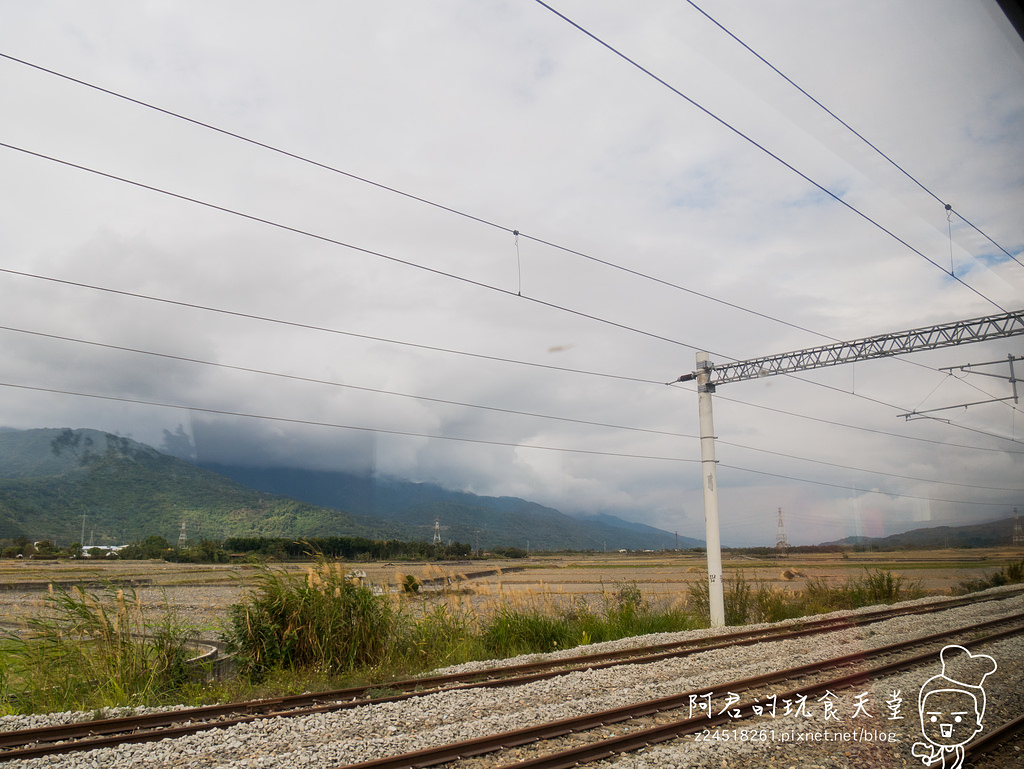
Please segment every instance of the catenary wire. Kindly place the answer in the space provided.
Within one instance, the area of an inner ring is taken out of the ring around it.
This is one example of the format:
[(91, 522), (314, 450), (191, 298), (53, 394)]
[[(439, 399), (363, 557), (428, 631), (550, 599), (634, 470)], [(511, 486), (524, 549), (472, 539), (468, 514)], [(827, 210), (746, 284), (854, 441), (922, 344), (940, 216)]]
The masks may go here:
[(543, 1), (534, 1), (588, 37), (678, 96), (721, 125), (768, 156), (805, 181), (885, 234), (937, 268), (979, 297), (1003, 312), (1008, 312), (1001, 305), (959, 277), (947, 271), (944, 267), (886, 227), (820, 183), (815, 180), (769, 149), (684, 93), (607, 42)]
[(696, 435), (552, 415), (431, 397), (316, 378), (212, 361), (77, 338), (67, 336), (0, 325), (1, 330), (108, 349), (217, 368), (313, 384), (323, 385), (428, 402), (533, 418), (666, 436), (693, 439)]
[[(694, 439), (696, 435), (536, 413), (430, 397), (315, 378), (211, 361), (76, 338), (67, 336), (0, 325), (0, 330), (34, 336), (188, 363), (308, 383), (330, 386), (461, 407), (491, 411), (505, 414), (659, 435), (668, 437)], [(720, 440), (719, 444), (796, 460), (870, 474), (887, 476), (899, 479), (972, 488), (987, 488), (998, 491), (1024, 491), (1024, 489), (1002, 488), (924, 478), (839, 464), (777, 451), (769, 450), (729, 441)]]
[[(312, 159), (307, 157), (153, 104), (25, 60), (0, 52), (0, 57), (22, 65), (189, 123), (345, 177), (514, 235), (518, 241), (519, 237), (568, 253), (601, 265), (624, 272), (723, 306), (836, 342), (842, 340), (804, 326), (709, 295), (681, 285), (529, 234), (469, 213)], [(914, 361), (902, 360), (906, 364), (933, 370), (929, 367)], [(521, 287), (516, 296), (522, 296)]]
[(962, 214), (946, 202), (877, 146), (793, 80), (702, 8), (693, 0), (686, 0), (690, 5), (714, 25), (816, 105), (854, 135), (944, 208), (954, 214), (1012, 260), (1022, 266), (1024, 265), (1018, 258), (970, 221)]
[[(879, 399), (866, 396), (840, 388), (800, 377), (793, 374), (784, 374), (784, 376), (842, 394), (856, 397), (869, 402), (899, 411), (907, 410)], [(942, 420), (946, 425), (984, 436), (1014, 443), (1022, 442), (1013, 437), (1001, 435), (947, 420)], [(770, 410), (780, 414), (791, 415), (809, 419), (814, 418), (777, 409), (752, 404), (742, 401), (725, 398), (716, 390), (715, 397), (719, 399)], [(854, 429), (862, 429), (872, 432), (878, 432), (888, 435), (895, 435), (860, 427), (845, 425)], [(827, 420), (814, 420), (829, 424), (841, 424)], [(937, 442), (941, 445), (956, 445)], [(990, 449), (994, 451), (1004, 451), (1000, 449)], [(680, 388), (692, 391), (692, 388)], [(1008, 453), (1024, 453), (1012, 451)], [(675, 382), (670, 384), (675, 386)]]
[(1017, 492), (1024, 492), (1024, 488), (999, 487), (987, 485), (963, 483), (912, 476), (884, 471), (855, 467), (813, 458), (800, 456), (784, 452), (755, 447), (726, 440), (716, 439), (716, 445), (723, 445), (732, 447), (815, 464), (846, 470), (932, 484), (945, 485), (994, 491)]
[[(712, 301), (717, 301), (730, 306), (734, 307), (739, 310), (746, 312), (751, 312), (754, 314), (758, 315), (767, 319), (782, 323), (805, 331), (809, 331), (811, 333), (817, 333), (819, 332), (814, 332), (809, 329), (806, 329), (802, 327), (798, 326), (794, 324), (788, 323), (786, 321), (782, 321), (776, 318), (772, 318), (771, 316), (764, 315), (748, 309), (749, 308), (744, 308), (737, 305), (732, 305), (726, 302), (721, 302), (721, 300), (718, 300), (713, 297), (708, 297), (707, 295), (699, 294), (699, 292), (695, 292), (691, 291), (690, 290), (683, 287), (676, 286), (676, 287), (682, 289), (680, 290), (688, 291), (697, 295), (711, 300)], [(618, 269), (626, 269), (614, 264), (609, 262), (605, 262), (602, 260), (587, 256), (586, 254), (582, 254), (578, 252), (573, 251), (573, 253), (577, 253), (586, 258), (594, 260)], [(537, 242), (544, 243), (547, 245), (556, 247), (557, 248), (563, 248), (554, 244), (548, 243), (546, 241), (542, 241), (538, 239), (534, 238)], [(645, 276), (641, 273), (627, 269), (626, 271), (631, 272), (634, 274), (643, 276), (648, 278), (651, 276)], [(463, 212), (454, 211), (454, 209), (447, 209), (446, 207), (442, 206), (437, 206), (441, 208), (446, 208), (446, 210), (451, 210), (455, 213), (459, 213), (461, 215), (465, 215), (461, 213)], [(428, 204), (434, 205), (438, 205), (428, 201), (424, 200), (423, 202), (430, 203)], [(667, 283), (666, 281), (658, 281), (664, 283), (668, 285), (675, 285), (673, 284)], [(546, 368), (558, 368), (560, 367), (543, 366)], [(468, 218), (477, 218), (471, 216)], [(980, 448), (978, 447), (969, 447), (972, 448)], [(371, 182), (369, 183), (373, 184), (377, 183)], [(489, 357), (487, 356), (479, 356), (482, 357)], [(466, 404), (458, 404), (461, 405), (468, 405)], [(478, 221), (485, 221), (483, 220), (479, 220), (478, 218)], [(846, 392), (841, 390), (840, 390), (840, 392)], [(405, 193), (398, 193), (401, 194), (407, 194)], [(647, 381), (645, 380), (638, 380), (641, 381)], [(626, 428), (629, 429), (635, 429), (633, 428)], [(489, 224), (491, 224), (487, 222), (483, 222)], [(686, 345), (691, 347), (693, 347), (690, 345)], [(556, 419), (558, 418), (556, 417), (552, 417)], [(499, 225), (493, 225), (496, 226), (501, 226)], [(803, 416), (801, 415), (795, 415), (798, 416)], [(898, 436), (901, 437), (906, 437), (904, 436)], [(810, 461), (815, 461), (813, 460), (807, 460)], [(855, 469), (853, 468), (847, 468), (850, 469)], [(758, 472), (756, 471), (750, 471), (753, 472)], [(867, 472), (872, 472), (870, 471), (864, 471)], [(652, 279), (657, 280), (657, 279), (652, 278)], [(376, 185), (379, 186), (383, 186), (381, 185)], [(414, 196), (409, 196), (412, 197), (416, 197)], [(346, 244), (341, 244), (344, 245), (348, 245)], [(902, 476), (897, 476), (900, 477), (904, 477)], [(666, 341), (670, 341), (672, 340), (668, 340)], [(436, 437), (438, 436), (434, 436), (432, 437)], [(739, 469), (743, 469), (745, 468), (741, 468)], [(797, 479), (795, 480), (799, 480), (801, 479)], [(879, 403), (881, 403), (880, 400)], [(826, 335), (821, 335), (824, 336)], [(590, 372), (585, 372), (588, 373)], [(628, 379), (630, 378), (625, 378)], [(658, 431), (653, 431), (656, 432)], [(785, 455), (788, 456), (790, 455)]]
[(429, 199), (275, 146), (124, 94), (22, 59), (0, 52), (0, 57), (134, 104), (215, 132), (347, 178), (466, 219), (584, 259), (644, 279), (669, 287), (718, 304), (808, 333), (835, 341), (842, 341), (797, 324), (703, 293), (675, 283), (529, 234), (520, 230)]
[[(352, 430), (407, 437), (413, 437), (505, 447), (530, 449), (611, 457), (698, 464), (703, 460), (674, 457), (546, 446), (395, 430), (274, 416), (182, 404), (175, 404), (124, 397), (5, 382), (0, 382), (0, 387), (132, 404), (194, 412), (328, 428)], [(721, 463), (720, 467), (793, 481), (863, 493), (876, 493), (894, 497), (969, 505), (1006, 506), (1002, 503), (967, 500), (940, 499), (873, 489), (863, 489), (844, 484), (830, 483)]]
[[(0, 146), (32, 156), (177, 199), (240, 217), (247, 220), (266, 225), (396, 263), (422, 270), (438, 276), (455, 280), (543, 306), (661, 341), (694, 350), (703, 349), (697, 346), (594, 315), (496, 286), (426, 266), (377, 251), (257, 216), (105, 172), (6, 143), (0, 142)], [(19, 271), (0, 269), (0, 271), (34, 277), (42, 277)], [(733, 360), (730, 356), (707, 350), (718, 357)], [(80, 286), (87, 285), (68, 281), (58, 281)], [(180, 305), (195, 306), (184, 302), (173, 302)], [(900, 409), (892, 404), (884, 404), (891, 408)]]
[[(855, 425), (798, 413), (728, 397), (716, 391), (715, 398), (719, 400), (806, 420), (852, 430), (881, 435), (892, 438), (896, 438), (944, 447), (1010, 454), (1024, 454), (1022, 450), (967, 445), (908, 435)], [(678, 387), (692, 392), (696, 392), (691, 388)]]
[(778, 473), (755, 470), (728, 464), (720, 463), (719, 467), (792, 481), (833, 488), (841, 489), (845, 491), (880, 495), (899, 498), (925, 500), (933, 502), (942, 502), (954, 504), (979, 505), (998, 507), (1006, 507), (1005, 502), (988, 502), (972, 500), (960, 500), (929, 497), (892, 492), (879, 489), (866, 489), (848, 485), (801, 478)]
[[(530, 234), (467, 212), (394, 187), (252, 138), (121, 93), (25, 60), (0, 52), (0, 57), (45, 73), (83, 86), (128, 102), (281, 155), (438, 209), (513, 235), (584, 259), (618, 271), (668, 287), (717, 304), (832, 341), (838, 342), (842, 340), (809, 328), (690, 288)], [(916, 362), (906, 361), (913, 365), (928, 368)]]
[[(63, 165), (205, 207), (325, 242), (389, 261), (422, 270), (433, 274), (497, 292), (507, 296), (520, 298), (544, 306), (662, 341), (696, 350), (701, 349), (694, 345), (642, 330), (588, 313), (584, 313), (555, 303), (542, 300), (451, 273), (426, 266), (407, 260), (284, 224), (150, 185), (13, 145), (0, 142), (0, 146)], [(720, 357), (730, 358), (719, 353), (712, 353)], [(949, 423), (964, 429), (969, 429), (955, 423)], [(900, 408), (890, 404), (882, 404), (892, 408)]]
[(497, 362), (527, 366), (570, 373), (649, 384), (664, 384), (654, 380), (600, 372), (590, 371), (495, 356), (363, 334), (339, 329), (204, 305), (91, 284), (0, 267), (2, 273), (123, 296), (245, 319), (367, 340), (425, 350)]
[(0, 141), (0, 146), (35, 157), (180, 200), (302, 236), (355, 251), (369, 256), (423, 271), (436, 276), (453, 280), (552, 309), (633, 333), (696, 351), (698, 347), (675, 339), (643, 330), (605, 318), (497, 286), (398, 257), (258, 216), (106, 172)]
[[(220, 308), (107, 287), (0, 267), (2, 273), (123, 296), (252, 320), (391, 344), (491, 361), (625, 381), (664, 386), (664, 383), (649, 379), (576, 369), (477, 353), (362, 334), (338, 329)], [(949, 422), (950, 425), (991, 437), (1014, 442), (1019, 441)], [(846, 395), (856, 394), (820, 383), (795, 377), (810, 384), (822, 386)], [(874, 399), (858, 396), (895, 410), (902, 410), (898, 406)], [(890, 433), (884, 433), (896, 437), (906, 437)]]
[[(203, 305), (117, 289), (0, 267), (2, 273), (118, 295), (252, 320), (397, 345), (517, 365), (521, 365), (563, 372), (650, 384), (664, 384), (653, 380), (570, 368), (494, 356), (355, 333), (338, 329)], [(1014, 442), (1019, 441), (949, 422), (947, 424), (984, 435)], [(810, 384), (822, 386), (846, 395), (856, 394), (820, 383), (795, 377)], [(898, 411), (901, 407), (864, 396), (860, 397)], [(895, 437), (905, 437), (895, 434), (885, 433)]]
[(699, 459), (647, 455), (538, 445), (426, 433), (326, 422), (315, 420), (291, 418), (182, 404), (178, 404), (115, 396), (7, 382), (0, 382), (0, 387), (131, 404), (209, 414), (319, 427), (342, 429), (380, 434), (431, 439), (516, 448), (522, 448), (613, 457), (692, 463), (700, 463)]
[[(908, 411), (908, 410), (882, 400), (836, 386), (804, 378), (795, 374), (789, 373), (784, 376), (809, 384), (866, 401), (872, 403), (901, 411)], [(999, 435), (944, 419), (946, 424), (954, 427), (987, 436), (1016, 443), (1019, 442), (1016, 438)], [(966, 384), (987, 395), (991, 394), (974, 385)], [(1018, 410), (1015, 405), (1007, 402), (999, 405), (1007, 405), (1014, 411)]]

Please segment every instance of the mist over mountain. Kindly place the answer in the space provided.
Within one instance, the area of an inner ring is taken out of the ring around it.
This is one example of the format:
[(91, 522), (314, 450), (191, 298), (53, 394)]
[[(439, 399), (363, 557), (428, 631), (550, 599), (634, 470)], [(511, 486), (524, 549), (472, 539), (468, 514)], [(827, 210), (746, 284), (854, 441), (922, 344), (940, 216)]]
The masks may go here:
[(375, 518), (399, 526), (404, 539), (432, 538), (436, 521), (443, 541), (459, 541), (482, 547), (517, 547), (523, 549), (572, 550), (663, 549), (701, 547), (704, 542), (605, 514), (587, 517), (570, 516), (552, 508), (516, 497), (491, 497), (447, 489), (435, 484), (339, 472), (305, 470), (294, 468), (257, 468), (201, 463), (203, 467), (250, 487), (327, 507), (342, 509), (357, 515)]
[(0, 538), (48, 539), (56, 543), (123, 544), (159, 535), (174, 543), (184, 522), (188, 539), (238, 536), (298, 537), (339, 535), (392, 537), (397, 532), (378, 521), (361, 519), (346, 513), (249, 489), (229, 479), (127, 438), (94, 430), (40, 429), (0, 432)]
[[(605, 515), (588, 518), (571, 517), (548, 507), (515, 497), (486, 497), (398, 479), (287, 468), (250, 468), (210, 464), (200, 466), (125, 437), (96, 430), (47, 429), (0, 430), (0, 538), (48, 539), (65, 543), (84, 539), (83, 544), (123, 544), (157, 534), (175, 542), (183, 522), (188, 538), (356, 536), (379, 539), (432, 540), (436, 521), (443, 541), (465, 542), (479, 548), (513, 547), (550, 550), (659, 549), (677, 547), (675, 534)], [(678, 548), (699, 547), (700, 541), (679, 536)]]

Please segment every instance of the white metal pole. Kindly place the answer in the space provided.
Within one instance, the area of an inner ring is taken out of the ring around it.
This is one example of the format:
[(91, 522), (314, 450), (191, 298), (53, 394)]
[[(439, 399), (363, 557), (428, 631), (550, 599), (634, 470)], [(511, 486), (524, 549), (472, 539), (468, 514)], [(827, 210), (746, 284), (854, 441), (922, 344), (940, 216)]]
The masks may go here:
[(707, 351), (696, 354), (701, 453), (709, 590), (709, 610), (711, 628), (725, 627), (724, 600), (718, 501), (717, 477), (712, 406), (712, 395), (715, 386), (709, 382), (712, 368)]

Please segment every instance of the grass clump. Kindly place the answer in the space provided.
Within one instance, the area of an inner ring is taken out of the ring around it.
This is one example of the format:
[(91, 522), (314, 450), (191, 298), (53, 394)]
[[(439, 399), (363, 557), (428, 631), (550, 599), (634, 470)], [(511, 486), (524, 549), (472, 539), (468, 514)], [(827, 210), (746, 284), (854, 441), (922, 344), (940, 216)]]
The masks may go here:
[[(800, 616), (801, 610), (791, 594), (760, 584), (755, 587), (747, 581), (743, 573), (739, 572), (734, 578), (725, 580), (723, 586), (724, 612), (726, 625), (741, 625), (751, 623), (773, 622)], [(705, 627), (710, 624), (710, 611), (709, 584), (705, 579), (691, 585), (689, 591), (689, 606)]]
[(831, 585), (819, 578), (808, 581), (805, 587), (803, 600), (806, 614), (824, 613), (844, 609), (852, 609), (877, 604), (888, 604), (919, 597), (924, 594), (918, 581), (908, 581), (905, 577), (878, 569), (870, 570), (866, 568), (863, 576), (837, 585)]
[(371, 669), (385, 665), (392, 648), (397, 619), (389, 601), (345, 573), (341, 564), (321, 559), (301, 577), (269, 570), (260, 576), (257, 587), (244, 601), (231, 607), (229, 628), (225, 637), (229, 651), (236, 655), (240, 671), (252, 680), (258, 680), (272, 670), (308, 670), (330, 675), (350, 673), (358, 668)]
[(626, 583), (620, 585), (613, 594), (604, 593), (603, 598), (604, 605), (599, 623), (589, 632), (592, 642), (609, 641), (632, 636), (666, 632), (676, 632), (691, 629), (696, 625), (693, 618), (680, 607), (675, 605), (658, 605), (645, 599), (636, 583)]
[(960, 583), (959, 592), (964, 593), (976, 592), (990, 588), (1013, 584), (1019, 584), (1024, 582), (1024, 560), (1019, 562), (1008, 564), (996, 572), (979, 579), (967, 580)]
[(603, 592), (601, 609), (595, 610), (582, 601), (571, 602), (566, 608), (537, 606), (515, 607), (505, 604), (500, 605), (485, 623), (482, 633), (483, 647), (491, 655), (504, 656), (551, 651), (652, 633), (681, 631), (695, 627), (692, 618), (680, 608), (672, 606), (658, 606), (646, 600), (635, 583), (621, 584), (614, 592)]
[(0, 666), (8, 709), (26, 712), (129, 706), (162, 702), (187, 685), (190, 678), (188, 660), (192, 655), (191, 636), (168, 606), (156, 620), (145, 620), (141, 601), (133, 590), (111, 587), (100, 593), (87, 592), (80, 587), (54, 590), (52, 586), (38, 615), (28, 620), (23, 633), (6, 637), (6, 658)]
[(474, 619), (469, 613), (446, 603), (439, 603), (415, 621), (406, 623), (404, 641), (401, 646), (404, 665), (410, 669), (418, 671), (456, 664), (483, 656), (483, 645), (476, 631)]
[[(924, 595), (919, 583), (883, 570), (866, 570), (862, 577), (833, 585), (821, 578), (808, 580), (803, 591), (790, 592), (762, 585), (752, 586), (741, 572), (723, 584), (725, 619), (727, 625), (740, 625), (750, 623), (768, 623), (810, 615), (885, 603), (895, 603)], [(691, 611), (706, 625), (710, 622), (708, 586), (706, 580), (692, 584), (689, 593)]]
[(579, 635), (573, 633), (573, 623), (568, 617), (552, 615), (539, 608), (520, 609), (509, 606), (502, 606), (493, 615), (482, 633), (482, 642), (489, 656), (508, 657), (537, 652), (550, 652), (560, 648), (569, 648), (578, 645)]

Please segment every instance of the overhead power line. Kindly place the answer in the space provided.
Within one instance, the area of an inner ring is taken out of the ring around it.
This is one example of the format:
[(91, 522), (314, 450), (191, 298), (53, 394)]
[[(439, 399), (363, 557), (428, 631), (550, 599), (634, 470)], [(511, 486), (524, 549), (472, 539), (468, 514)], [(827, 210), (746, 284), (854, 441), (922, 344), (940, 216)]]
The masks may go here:
[[(235, 215), (258, 222), (321, 240), (370, 255), (427, 271), (435, 274), (499, 292), (620, 328), (671, 343), (696, 349), (694, 345), (645, 331), (598, 316), (580, 312), (564, 306), (548, 302), (460, 276), (355, 245), (228, 208), (73, 163), (12, 145), (0, 143), (8, 148), (101, 176)], [(111, 91), (1, 53), (0, 56), (101, 91), (237, 138), (356, 179), (466, 217), (505, 230), (509, 229), (457, 210), (348, 173), (230, 132)], [(699, 293), (685, 287), (680, 286), (553, 243), (534, 238), (538, 242), (564, 250), (590, 260), (694, 294), (758, 316), (827, 338), (833, 338), (807, 328)], [(572, 370), (558, 367), (518, 362), (558, 370)], [(442, 349), (423, 345), (412, 345), (430, 349)], [(493, 356), (478, 355), (474, 357), (488, 358)], [(883, 404), (893, 408), (900, 408), (889, 404)], [(629, 377), (617, 377), (623, 379), (634, 379)], [(719, 354), (723, 358), (731, 357)]]
[[(954, 443), (865, 427), (798, 413), (728, 397), (717, 393), (719, 400), (806, 420), (856, 431), (876, 434), (888, 437), (934, 445), (942, 447), (1011, 454), (1024, 454), (1024, 451), (1005, 448), (988, 447)], [(988, 436), (1012, 441), (1013, 439), (976, 430), (970, 430)]]
[[(50, 75), (63, 79), (139, 106), (258, 147), (417, 202), (514, 235), (564, 252), (621, 272), (662, 285), (723, 306), (798, 330), (838, 342), (837, 338), (795, 323), (718, 298), (671, 281), (666, 280), (518, 230), (461, 210), (336, 167), (305, 156), (151, 103), (1, 52), (0, 57)], [(908, 360), (907, 364), (925, 368), (932, 368)], [(521, 287), (516, 296), (522, 296)]]
[(578, 23), (541, 0), (535, 0), (538, 4), (667, 89), (802, 179), (906, 248), (934, 266), (981, 298), (1001, 311), (1007, 311), (1002, 306), (960, 278), (886, 227), (822, 184), (818, 182), (748, 135), (659, 76)]
[(139, 106), (249, 144), (312, 166), (466, 219), (601, 265), (741, 312), (834, 341), (838, 339), (795, 323), (734, 303), (713, 296), (682, 285), (524, 232), (518, 228), (502, 224), (439, 202), (397, 188), (308, 157), (180, 113), (7, 54), (0, 53), (0, 57), (48, 74), (83, 86)]
[(527, 366), (563, 372), (650, 384), (661, 384), (653, 380), (593, 371), (589, 371), (477, 353), (438, 346), (422, 344), (359, 333), (323, 326), (188, 302), (123, 290), (0, 267), (2, 273), (121, 296), (128, 297), (233, 317), (252, 320), (294, 328), (314, 331), (424, 350), (504, 363)]
[[(691, 349), (698, 350), (695, 345), (634, 327), (595, 315), (513, 291), (397, 257), (330, 237), (178, 193), (16, 146), (0, 142), (0, 146), (35, 157), (177, 199), (314, 239), (388, 261), (421, 270), (437, 276), (454, 280), (492, 291), (607, 325), (612, 327)], [(100, 290), (111, 290), (85, 284), (45, 277), (49, 280)], [(40, 278), (44, 277), (16, 271), (0, 269), (2, 272)], [(199, 307), (185, 302), (170, 302), (177, 305)], [(129, 292), (112, 291), (120, 294), (143, 296)], [(240, 313), (231, 314), (253, 318), (257, 316)], [(429, 349), (441, 349), (423, 345), (411, 345)], [(716, 353), (718, 357), (732, 359), (727, 355)], [(168, 301), (152, 297), (142, 297), (159, 301)], [(487, 358), (492, 356), (476, 355), (474, 357)]]
[(810, 463), (850, 471), (939, 485), (945, 485), (994, 491), (1017, 492), (1024, 492), (1024, 488), (996, 487), (989, 485), (962, 483), (930, 478), (926, 478), (884, 471), (856, 467), (809, 457), (799, 456), (789, 453), (754, 447), (746, 445), (718, 439), (719, 445), (725, 445), (737, 448)]
[[(424, 350), (514, 365), (519, 365), (547, 370), (646, 384), (664, 385), (655, 380), (546, 364), (405, 341), (347, 331), (339, 329), (204, 305), (48, 276), (0, 267), (1, 273), (122, 296), (207, 312), (273, 324)], [(726, 400), (787, 415), (856, 430), (879, 433), (891, 437), (919, 441), (923, 439), (825, 420), (720, 396)], [(807, 380), (800, 380), (868, 400), (898, 411), (902, 407)], [(1013, 440), (951, 422), (952, 426), (1000, 439)], [(931, 441), (926, 442), (961, 448), (996, 451), (1000, 450)]]
[(123, 346), (0, 325), (1, 330), (68, 342), (210, 367), (300, 382), (347, 389), (439, 404), (568, 423), (682, 438), (696, 438), (689, 434), (552, 415), (484, 405), (418, 395), (316, 378), (206, 360), (202, 359)]
[[(697, 463), (701, 460), (676, 457), (548, 446), (388, 429), (296, 418), (291, 418), (182, 404), (155, 401), (6, 382), (0, 382), (0, 387), (60, 395), (217, 415), (319, 427), (377, 433), (387, 435), (432, 439), (502, 447), (519, 448), (619, 458), (664, 461), (683, 463)], [(951, 504), (1001, 506), (1005, 504), (971, 500), (956, 500), (905, 494), (873, 488), (869, 489), (796, 477), (748, 468), (723, 464), (722, 467), (809, 484), (842, 489), (849, 492), (866, 493), (876, 493), (893, 497), (947, 502)]]
[(613, 457), (692, 463), (699, 460), (684, 458), (559, 447), (463, 437), (329, 422), (297, 418), (292, 418), (183, 404), (139, 399), (120, 396), (115, 396), (6, 382), (0, 382), (0, 387), (146, 406), (249, 419), (279, 422), (301, 425), (376, 433), (380, 434), (451, 441), (486, 445)]
[(999, 507), (1006, 507), (1006, 502), (987, 502), (976, 500), (966, 500), (948, 499), (905, 494), (874, 488), (870, 489), (857, 487), (850, 485), (805, 479), (778, 473), (756, 470), (722, 463), (719, 467), (792, 481), (799, 482), (839, 489), (850, 492), (869, 494), (878, 494), (885, 496), (897, 498), (926, 500), (934, 502), (942, 502), (954, 504), (977, 505)]
[(737, 43), (844, 127), (943, 207), (943, 209), (954, 214), (962, 221), (977, 232), (1008, 257), (1020, 265), (1024, 265), (1019, 259), (969, 220), (965, 216), (944, 200), (877, 146), (779, 69), (702, 8), (693, 0), (686, 0), (692, 7)]
[[(407, 266), (423, 270), (429, 273), (463, 282), (591, 320), (676, 345), (697, 349), (694, 345), (649, 332), (594, 315), (512, 291), (362, 247), (329, 237), (177, 193), (9, 144), (0, 142), (0, 146), (100, 176), (260, 223)], [(502, 358), (386, 339), (238, 312), (218, 309), (181, 301), (177, 301), (8, 269), (0, 268), (2, 272), (160, 302), (271, 322), (393, 343), (424, 349), (448, 352), (483, 359), (510, 361)], [(525, 365), (558, 370), (571, 370), (553, 366), (516, 361)], [(896, 405), (875, 401), (898, 410)], [(614, 378), (630, 380), (635, 378), (619, 376)], [(731, 356), (718, 355), (727, 359)], [(648, 382), (652, 380), (634, 380)]]
[[(0, 330), (124, 352), (155, 357), (163, 359), (288, 380), (353, 390), (426, 402), (538, 419), (679, 438), (693, 439), (698, 436), (689, 434), (524, 411), (411, 394), (268, 370), (224, 363), (76, 338), (67, 336), (0, 325)], [(855, 467), (727, 441), (719, 441), (723, 445), (826, 466), (869, 474), (886, 476), (906, 480), (971, 488), (985, 488), (997, 491), (1024, 491), (1024, 489), (1007, 489), (911, 476), (895, 473)]]
[(696, 346), (595, 315), (497, 286), (398, 257), (258, 216), (106, 172), (0, 141), (0, 146), (61, 165), (133, 186), (254, 222), (358, 252), (369, 256), (423, 271), (436, 276), (453, 280), (569, 314), (619, 329), (661, 341), (695, 350)]

